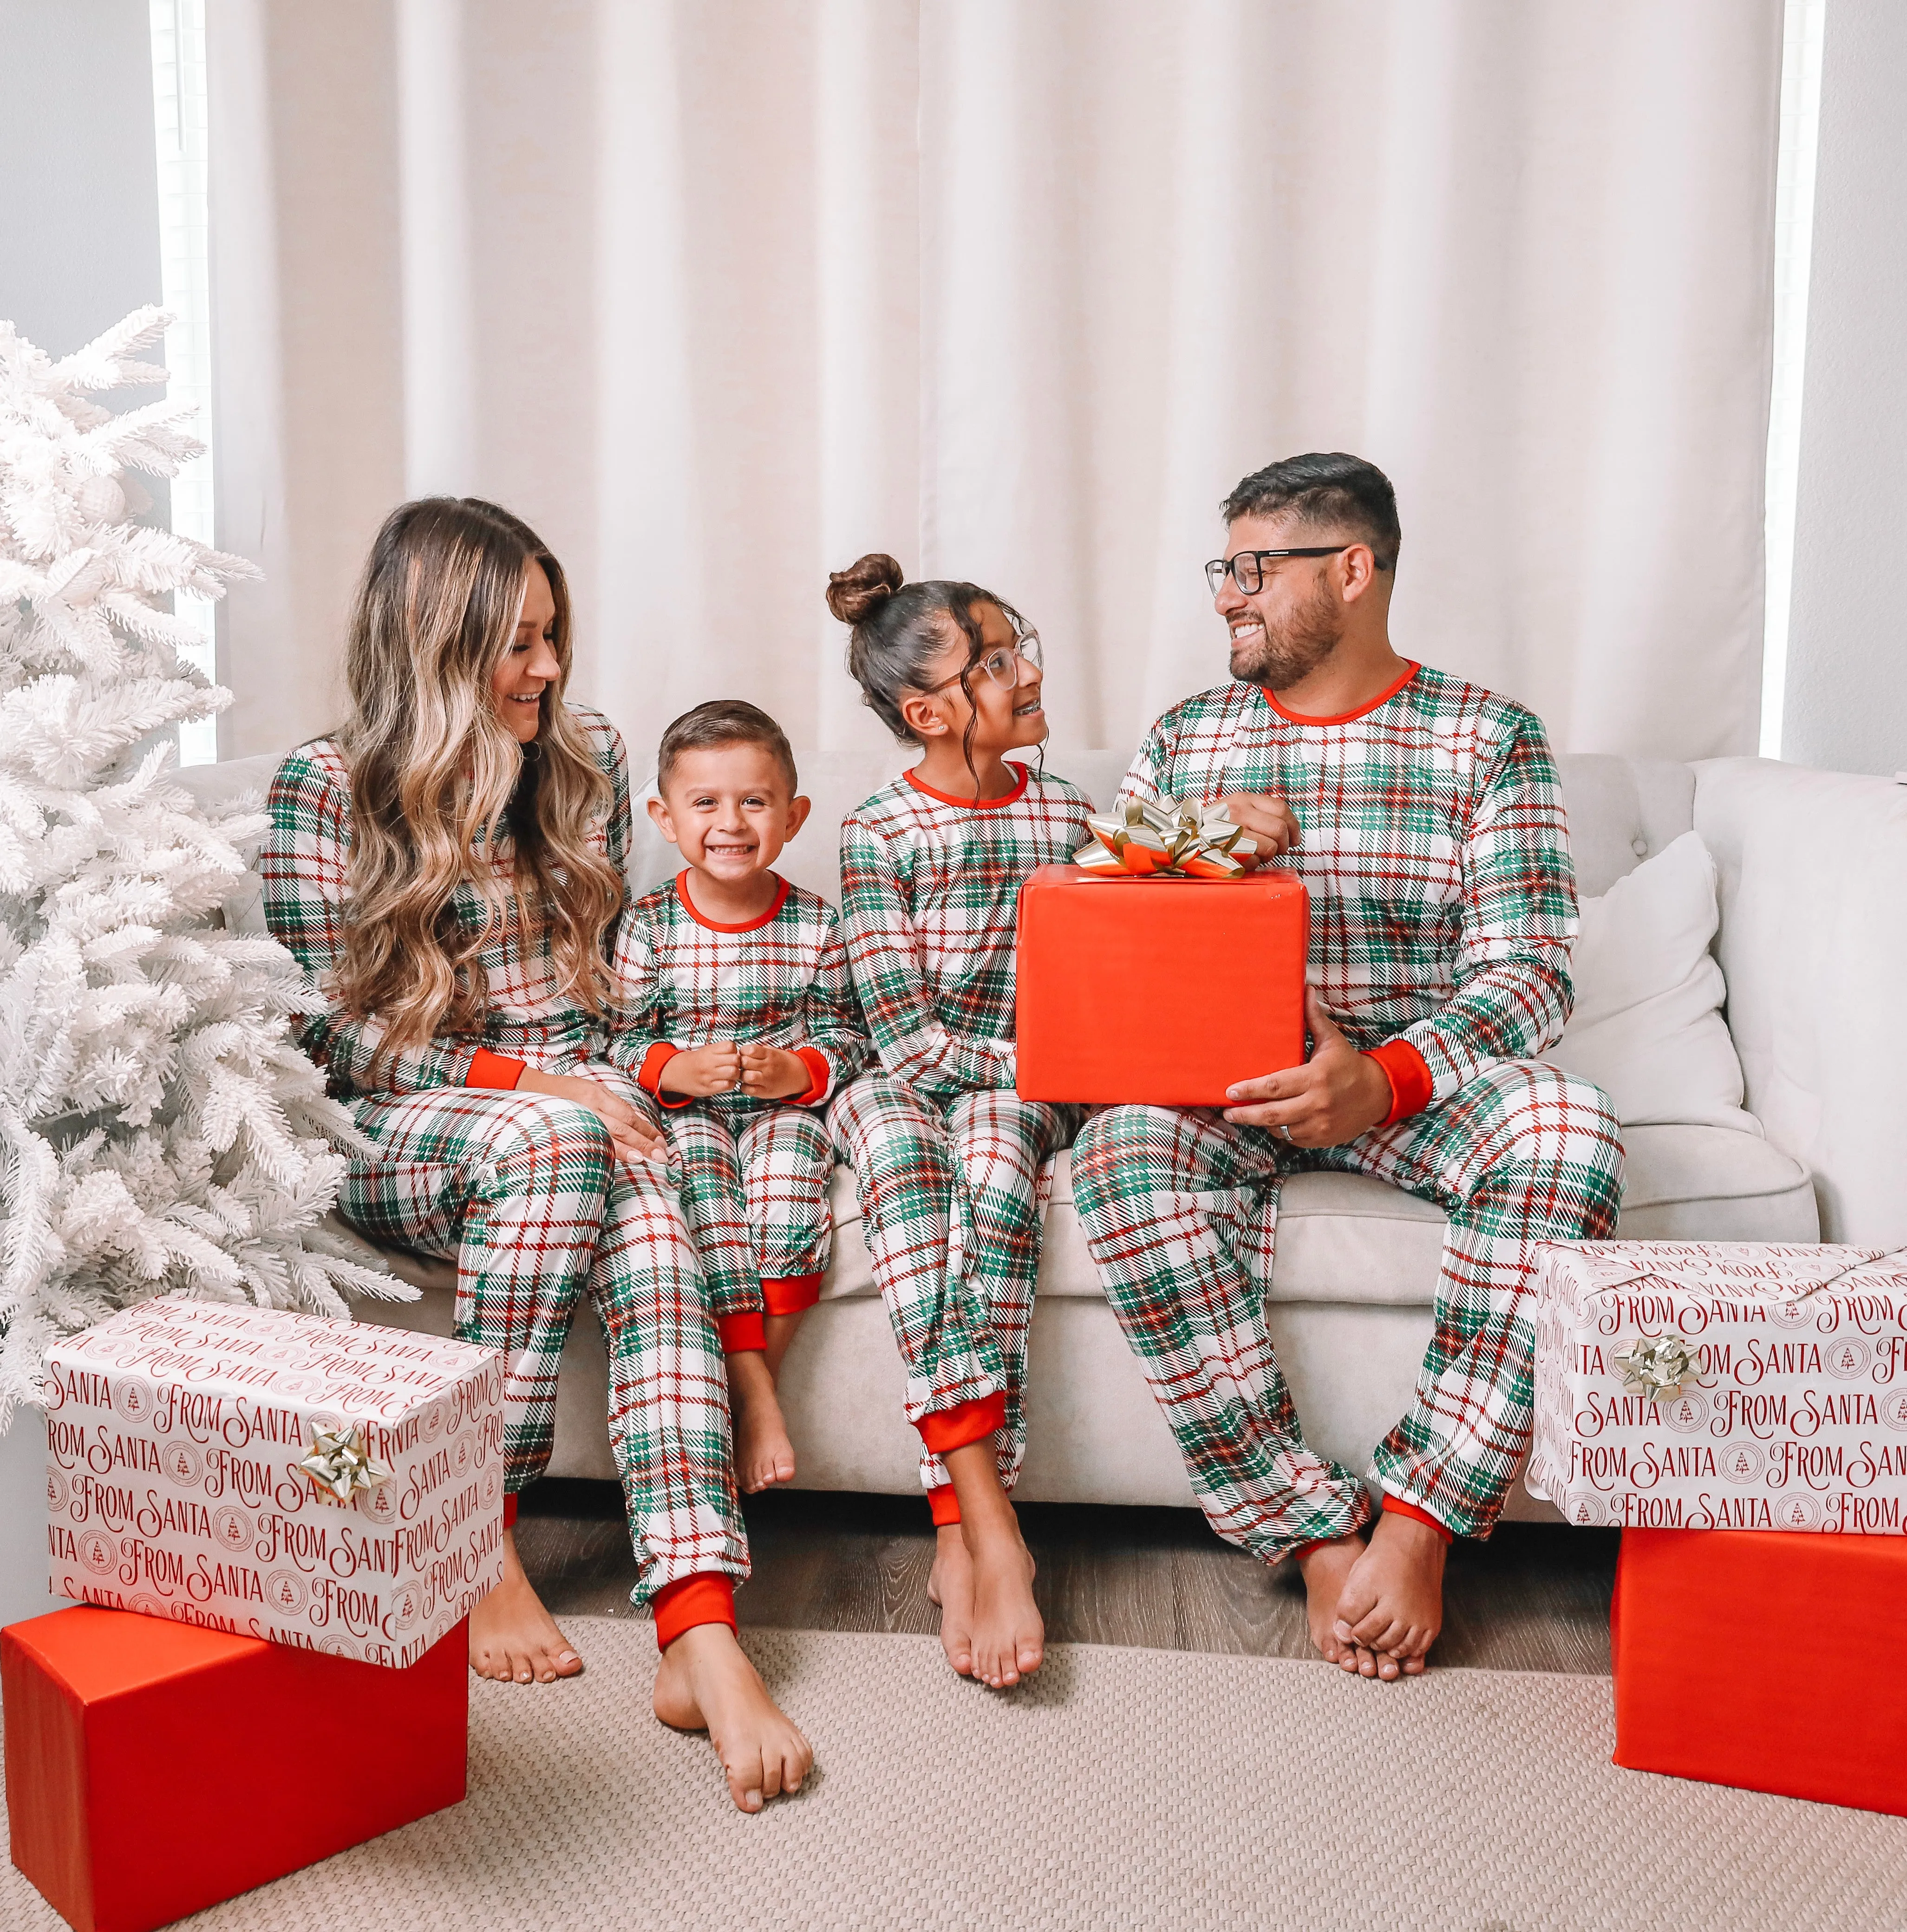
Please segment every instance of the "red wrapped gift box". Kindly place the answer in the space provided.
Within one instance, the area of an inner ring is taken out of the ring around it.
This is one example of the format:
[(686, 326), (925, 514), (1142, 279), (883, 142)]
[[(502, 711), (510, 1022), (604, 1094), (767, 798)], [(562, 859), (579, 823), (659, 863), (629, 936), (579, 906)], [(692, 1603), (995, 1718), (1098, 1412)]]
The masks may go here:
[(1304, 980), (1309, 936), (1308, 894), (1297, 874), (1267, 870), (1226, 880), (1099, 875), (1068, 865), (1039, 868), (1022, 886), (1018, 907), (1017, 985), (1017, 1090), (1024, 1098), (1057, 1102), (1133, 1102), (1177, 1106), (1226, 1105), (1225, 1089), (1235, 1082), (1300, 1064), (1304, 1058)]
[(79, 1606), (15, 1624), (0, 1631), (0, 1681), (4, 1681), (5, 1779), (13, 1862), (78, 1932), (146, 1932), (457, 1802), (465, 1796), (469, 1672), (466, 1625), (459, 1623), (409, 1669), (393, 1669), (132, 1612)]
[(1769, 1531), (1624, 1530), (1612, 1614), (1618, 1765), (1819, 1802), (1907, 1816), (1907, 1678), (1885, 1665), (1877, 1648), (1907, 1600), (1907, 1538), (1893, 1535), (1806, 1534)]

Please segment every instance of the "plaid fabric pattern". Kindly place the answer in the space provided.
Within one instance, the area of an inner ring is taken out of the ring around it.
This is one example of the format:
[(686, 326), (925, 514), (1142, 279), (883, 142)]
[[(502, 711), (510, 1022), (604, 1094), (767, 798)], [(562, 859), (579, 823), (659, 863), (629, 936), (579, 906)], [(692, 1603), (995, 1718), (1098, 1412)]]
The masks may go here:
[(762, 1282), (823, 1272), (830, 1259), (832, 1227), (826, 1190), (835, 1160), (829, 1129), (816, 1112), (784, 1103), (758, 1102), (748, 1114), (721, 1113), (700, 1100), (689, 1108), (664, 1110), (662, 1119), (678, 1178), (681, 1210), (699, 1254), (714, 1313), (719, 1318), (763, 1310)]
[[(853, 1166), (872, 1272), (882, 1291), (907, 1371), (906, 1410), (910, 1422), (1004, 1391), (1006, 1426), (996, 1435), (1000, 1481), (1009, 1492), (1016, 1480), (1026, 1447), (1023, 1400), (1027, 1334), (1038, 1269), (1045, 1194), (1042, 1167), (1072, 1139), (1080, 1110), (1024, 1100), (1009, 1091), (988, 1088), (934, 1098), (886, 1073), (870, 1073), (853, 1082), (831, 1108), (830, 1121), (842, 1158)], [(950, 1480), (940, 1456), (922, 1451), (922, 1487), (934, 1490)]]
[[(868, 1053), (838, 916), (825, 900), (783, 880), (775, 904), (763, 919), (740, 928), (715, 926), (694, 913), (679, 878), (631, 902), (619, 925), (614, 957), (620, 1004), (610, 1036), (610, 1057), (634, 1075), (658, 1042), (686, 1048), (727, 1041), (754, 1042), (787, 1049), (811, 1046), (826, 1058), (830, 1071), (827, 1091), (835, 1092), (864, 1065)], [(785, 1104), (742, 1094), (722, 1094), (697, 1102), (724, 1117), (742, 1115)]]
[(1374, 1470), (1384, 1490), (1425, 1510), (1459, 1535), (1487, 1536), (1530, 1439), (1533, 1330), (1527, 1303), (1533, 1246), (1541, 1241), (1603, 1238), (1613, 1229), (1621, 1196), (1622, 1151), (1613, 1112), (1599, 1088), (1539, 1062), (1494, 1062), (1447, 1102), (1335, 1148), (1291, 1148), (1267, 1131), (1162, 1108), (1115, 1106), (1087, 1121), (1073, 1152), (1073, 1194), (1108, 1297), (1174, 1431), (1201, 1505), (1217, 1533), (1270, 1562), (1302, 1544), (1343, 1535), (1369, 1519), (1368, 1496), (1356, 1475), (1309, 1450), (1267, 1337), (1263, 1306), (1270, 1274), (1280, 1173), (1326, 1169), (1371, 1174), (1444, 1208), (1450, 1216), (1436, 1300), (1436, 1325), (1410, 1412), (1376, 1449)]
[[(610, 1426), (640, 1571), (635, 1601), (682, 1577), (711, 1571), (745, 1579), (750, 1564), (731, 1472), (727, 1374), (694, 1246), (659, 1167), (618, 1161), (599, 1118), (571, 1102), (513, 1091), (438, 1088), (362, 1100), (355, 1111), (375, 1152), (353, 1160), (339, 1201), (346, 1220), (373, 1238), (457, 1260), (457, 1336), (502, 1352), (505, 1363), (506, 1486), (514, 1493), (536, 1479), (547, 1464), (551, 1444), (559, 1358), (579, 1300), (586, 1296), (601, 1321), (610, 1363)], [(589, 1072), (646, 1109), (647, 1098), (600, 1066)]]
[(1303, 876), (1312, 896), (1311, 968), (1321, 1000), (1354, 1044), (1366, 1049), (1400, 1036), (1417, 1048), (1430, 1072), (1434, 1100), (1447, 1102), (1494, 1060), (1537, 1054), (1559, 1036), (1572, 1005), (1568, 956), (1578, 928), (1575, 881), (1559, 781), (1540, 721), (1518, 705), (1422, 666), (1390, 698), (1361, 715), (1333, 723), (1301, 722), (1282, 715), (1257, 685), (1234, 682), (1199, 694), (1168, 711), (1147, 736), (1122, 787), (1122, 795), (1152, 800), (1167, 794), (1210, 800), (1228, 790), (1275, 794), (1296, 812), (1301, 842), (1279, 862)]
[(870, 1036), (885, 1070), (938, 1102), (970, 1089), (1009, 1088), (1014, 1084), (1014, 963), (1018, 889), (1028, 874), (1042, 864), (1065, 862), (1087, 838), (1090, 801), (1069, 782), (1022, 768), (1022, 781), (1009, 796), (981, 806), (941, 799), (902, 776), (864, 802), (843, 821), (841, 848), (844, 922), (850, 959)]
[[(601, 1027), (574, 1004), (559, 978), (545, 935), (529, 924), (513, 890), (514, 842), (505, 836), (486, 850), (507, 910), (494, 927), (484, 898), (468, 880), (458, 886), (452, 904), (465, 932), (488, 932), (478, 956), (487, 976), (488, 1010), (481, 1029), (460, 1035), (442, 1034), (370, 1066), (382, 1032), (376, 1018), (353, 1019), (334, 1004), (296, 1022), (301, 1044), (329, 1073), (334, 1090), (346, 1099), (372, 1090), (402, 1092), (462, 1085), (478, 1048), (553, 1072), (601, 1052)], [(334, 741), (321, 738), (293, 751), (277, 769), (268, 799), (271, 824), (259, 858), (265, 914), (271, 931), (325, 990), (344, 949), (351, 823), (349, 768)], [(574, 704), (569, 708), (613, 790), (608, 814), (593, 829), (591, 842), (622, 869), (630, 845), (630, 806), (625, 758), (619, 734), (598, 712)]]

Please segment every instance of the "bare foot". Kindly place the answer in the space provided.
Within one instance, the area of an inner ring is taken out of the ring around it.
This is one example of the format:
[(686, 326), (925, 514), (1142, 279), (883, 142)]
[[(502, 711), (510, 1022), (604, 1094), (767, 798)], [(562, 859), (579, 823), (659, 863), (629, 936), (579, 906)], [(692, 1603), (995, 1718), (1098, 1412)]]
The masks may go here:
[(1386, 1680), (1423, 1672), (1425, 1656), (1441, 1628), (1441, 1592), (1447, 1546), (1444, 1540), (1428, 1526), (1393, 1510), (1380, 1514), (1368, 1547), (1351, 1566), (1337, 1606), (1335, 1634), (1341, 1643), (1356, 1643), (1375, 1654), (1375, 1675)]
[(792, 1480), (795, 1473), (794, 1452), (778, 1401), (775, 1382), (762, 1352), (749, 1350), (727, 1357), (733, 1407), (734, 1460), (737, 1484), (745, 1493), (754, 1493)]
[(1003, 1523), (965, 1515), (961, 1528), (973, 1565), (973, 1675), (993, 1688), (1009, 1688), (1039, 1669), (1043, 1659), (1044, 1625), (1033, 1595), (1035, 1563), (1021, 1538), (1009, 1504)]
[(659, 1720), (679, 1730), (706, 1730), (726, 1774), (734, 1804), (745, 1813), (760, 1812), (768, 1797), (797, 1792), (813, 1765), (813, 1750), (804, 1736), (778, 1708), (726, 1623), (694, 1625), (676, 1638), (661, 1658), (655, 1683), (652, 1706)]
[(580, 1672), (583, 1664), (541, 1603), (526, 1575), (515, 1549), (513, 1528), (505, 1528), (502, 1540), (504, 1568), (502, 1580), (471, 1612), (469, 1620), (469, 1664), (476, 1674), (493, 1681), (547, 1683)]
[(1298, 1560), (1298, 1568), (1306, 1588), (1309, 1630), (1314, 1646), (1324, 1658), (1351, 1674), (1376, 1675), (1376, 1659), (1368, 1649), (1339, 1640), (1336, 1627), (1339, 1605), (1345, 1582), (1366, 1546), (1361, 1538), (1354, 1534), (1319, 1546)]
[(942, 1609), (940, 1640), (951, 1666), (961, 1676), (973, 1674), (973, 1568), (959, 1524), (942, 1526), (937, 1529), (936, 1555), (926, 1590), (930, 1600)]

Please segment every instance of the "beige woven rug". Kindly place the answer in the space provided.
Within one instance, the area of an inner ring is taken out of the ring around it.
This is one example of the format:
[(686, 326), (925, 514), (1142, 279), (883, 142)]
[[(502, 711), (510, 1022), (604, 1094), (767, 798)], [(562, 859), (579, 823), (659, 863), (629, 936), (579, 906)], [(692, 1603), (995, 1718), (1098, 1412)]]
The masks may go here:
[[(1573, 1932), (1582, 1929), (1907, 1926), (1907, 1822), (1614, 1769), (1607, 1679), (1451, 1670), (1396, 1687), (1350, 1681), (1320, 1664), (1080, 1646), (1059, 1646), (1031, 1686), (1001, 1697), (954, 1679), (929, 1637), (754, 1630), (745, 1640), (772, 1687), (817, 1746), (817, 1774), (804, 1793), (751, 1819), (732, 1810), (706, 1742), (664, 1731), (646, 1709), (655, 1653), (646, 1622), (573, 1619), (587, 1673), (561, 1687), (474, 1686), (470, 1795), (466, 1803), (189, 1921), (206, 1932), (455, 1932), (610, 1928), (874, 1928), (1081, 1927), (1452, 1928), (1452, 1932)], [(61, 1922), (10, 1868), (0, 1879), (0, 1926), (51, 1932)]]

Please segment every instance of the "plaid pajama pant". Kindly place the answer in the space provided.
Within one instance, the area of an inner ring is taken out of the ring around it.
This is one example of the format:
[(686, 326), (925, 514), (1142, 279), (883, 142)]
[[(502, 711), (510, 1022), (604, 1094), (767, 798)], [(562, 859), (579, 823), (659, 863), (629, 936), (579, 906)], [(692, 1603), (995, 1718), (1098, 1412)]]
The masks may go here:
[(745, 1112), (697, 1106), (663, 1111), (663, 1124), (679, 1172), (680, 1208), (700, 1255), (713, 1314), (718, 1318), (763, 1311), (762, 1282), (820, 1274), (829, 1264), (832, 1230), (827, 1192), (835, 1156), (824, 1120), (807, 1108), (780, 1105)]
[[(373, 1238), (458, 1261), (456, 1335), (505, 1356), (506, 1489), (516, 1493), (542, 1473), (551, 1450), (559, 1359), (580, 1298), (586, 1295), (601, 1320), (610, 1365), (610, 1426), (639, 1568), (637, 1602), (680, 1578), (712, 1571), (745, 1580), (750, 1568), (731, 1468), (727, 1377), (695, 1250), (661, 1166), (619, 1161), (600, 1118), (571, 1102), (510, 1090), (445, 1088), (358, 1100), (355, 1116), (376, 1152), (353, 1160), (339, 1199), (346, 1220)], [(584, 1070), (654, 1117), (646, 1096), (593, 1066)]]
[(1509, 1059), (1490, 1064), (1445, 1103), (1336, 1148), (1293, 1148), (1268, 1132), (1200, 1114), (1138, 1106), (1109, 1108), (1086, 1123), (1073, 1152), (1073, 1196), (1108, 1297), (1173, 1430), (1202, 1508), (1217, 1533), (1270, 1562), (1304, 1544), (1343, 1536), (1369, 1520), (1369, 1498), (1357, 1476), (1310, 1450), (1269, 1343), (1264, 1319), (1281, 1173), (1322, 1170), (1369, 1173), (1444, 1208), (1450, 1216), (1436, 1298), (1435, 1325), (1409, 1412), (1376, 1448), (1374, 1471), (1384, 1491), (1429, 1513), (1457, 1535), (1488, 1535), (1531, 1436), (1532, 1330), (1526, 1305), (1531, 1246), (1543, 1240), (1601, 1238), (1613, 1229), (1621, 1196), (1622, 1151), (1615, 1117), (1600, 1089), (1537, 1061)]
[[(1042, 1166), (1069, 1142), (1081, 1110), (1022, 1100), (1008, 1089), (974, 1089), (937, 1102), (889, 1075), (871, 1073), (854, 1081), (833, 1105), (829, 1119), (842, 1158), (853, 1166), (871, 1268), (887, 1307), (907, 1372), (906, 1412), (910, 1423), (1003, 1393), (1006, 1425), (995, 1435), (1000, 1480), (1011, 1492), (1026, 1448), (1023, 1396), (1027, 1329), (1037, 1275), (1045, 1202)], [(921, 1466), (922, 1486), (931, 1493), (950, 1481), (942, 1458), (924, 1450)]]

